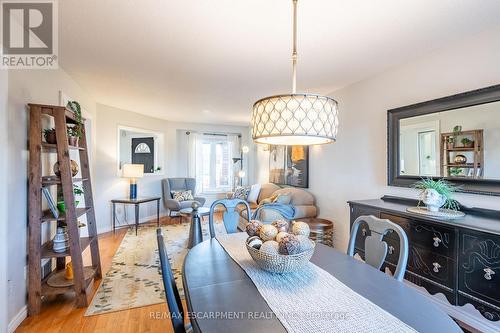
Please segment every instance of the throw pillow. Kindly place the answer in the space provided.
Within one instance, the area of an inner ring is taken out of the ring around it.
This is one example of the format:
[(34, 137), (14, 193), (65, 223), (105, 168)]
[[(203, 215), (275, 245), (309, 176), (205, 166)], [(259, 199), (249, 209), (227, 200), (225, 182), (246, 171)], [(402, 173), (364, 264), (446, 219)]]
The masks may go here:
[(260, 201), (259, 206), (266, 204), (268, 204), (273, 203), (275, 199), (276, 199), (278, 195), (271, 195), (273, 196), (264, 199)]
[(286, 204), (290, 204), (291, 200), (291, 193), (281, 193), (275, 198), (273, 202), (275, 203)]
[(172, 197), (175, 200), (181, 202), (183, 201), (194, 200), (191, 190), (182, 190), (178, 191), (171, 191)]
[(251, 186), (249, 193), (247, 197), (247, 201), (250, 203), (252, 203), (256, 204), (257, 202), (261, 187), (261, 185), (259, 184), (255, 184)]
[(237, 186), (233, 194), (232, 199), (239, 199), (246, 200), (250, 191), (250, 187), (246, 186)]

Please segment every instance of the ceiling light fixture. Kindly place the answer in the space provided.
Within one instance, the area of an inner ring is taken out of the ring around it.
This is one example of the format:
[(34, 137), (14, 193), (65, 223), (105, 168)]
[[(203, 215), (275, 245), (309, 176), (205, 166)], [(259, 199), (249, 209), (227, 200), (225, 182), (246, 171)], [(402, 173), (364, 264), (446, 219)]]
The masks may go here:
[(252, 117), (252, 138), (257, 143), (279, 145), (310, 145), (331, 143), (335, 141), (338, 129), (338, 103), (330, 97), (307, 93), (296, 93), (297, 33), (297, 0), (292, 0), (293, 6), (293, 41), (292, 64), (292, 93), (267, 97), (261, 99), (254, 103)]

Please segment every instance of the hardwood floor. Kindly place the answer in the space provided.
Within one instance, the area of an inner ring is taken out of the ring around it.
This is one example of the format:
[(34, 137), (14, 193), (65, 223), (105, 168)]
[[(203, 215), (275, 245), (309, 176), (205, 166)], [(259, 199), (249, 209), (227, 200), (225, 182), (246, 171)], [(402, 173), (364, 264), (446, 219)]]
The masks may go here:
[[(84, 315), (86, 308), (76, 308), (73, 295), (60, 295), (50, 299), (44, 299), (41, 314), (25, 319), (15, 332), (19, 333), (30, 332), (42, 333), (47, 332), (75, 333), (82, 332), (132, 332), (136, 333), (143, 332), (173, 332), (170, 320), (163, 315), (167, 310), (166, 304), (160, 304), (105, 314), (86, 317)], [(126, 229), (118, 229), (116, 233), (110, 232), (99, 235), (99, 243), (103, 275), (109, 270), (112, 259), (126, 233)], [(166, 217), (161, 220), (162, 225), (179, 221), (179, 219), (171, 219)], [(84, 253), (84, 264), (90, 263), (90, 252), (88, 248)], [(94, 282), (93, 293), (97, 290), (100, 282)], [(160, 315), (155, 315), (158, 311)]]

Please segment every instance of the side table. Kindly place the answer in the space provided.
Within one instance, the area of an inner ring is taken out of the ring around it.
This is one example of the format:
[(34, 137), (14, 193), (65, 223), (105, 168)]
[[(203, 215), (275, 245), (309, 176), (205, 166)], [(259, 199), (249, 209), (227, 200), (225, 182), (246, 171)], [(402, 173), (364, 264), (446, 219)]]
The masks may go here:
[(157, 225), (159, 228), (160, 222), (159, 224), (160, 218), (159, 220), (160, 208), (160, 197), (146, 197), (148, 198), (126, 199), (115, 199), (111, 200), (112, 206), (113, 218), (112, 216), (113, 222), (113, 232), (115, 232), (116, 218), (116, 204), (133, 204), (135, 207), (135, 231), (137, 236), (137, 232), (139, 224), (139, 206), (141, 203), (145, 203), (149, 202), (156, 201), (157, 205)]
[(333, 247), (333, 222), (329, 220), (320, 218), (300, 218), (295, 220), (303, 222), (308, 224), (310, 228), (310, 238), (315, 241), (331, 247)]

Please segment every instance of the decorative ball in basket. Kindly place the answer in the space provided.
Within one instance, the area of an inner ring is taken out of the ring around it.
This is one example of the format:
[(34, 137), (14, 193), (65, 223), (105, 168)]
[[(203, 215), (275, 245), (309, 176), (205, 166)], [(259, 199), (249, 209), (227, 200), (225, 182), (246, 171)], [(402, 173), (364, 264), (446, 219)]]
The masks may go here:
[(285, 273), (294, 272), (300, 270), (310, 261), (315, 249), (315, 243), (308, 238), (309, 232), (309, 226), (303, 222), (292, 222), (291, 227), (287, 221), (279, 220), (265, 225), (256, 220), (252, 220), (247, 226), (246, 231), (250, 237), (246, 241), (246, 246), (250, 255), (260, 268), (267, 271), (275, 273)]

